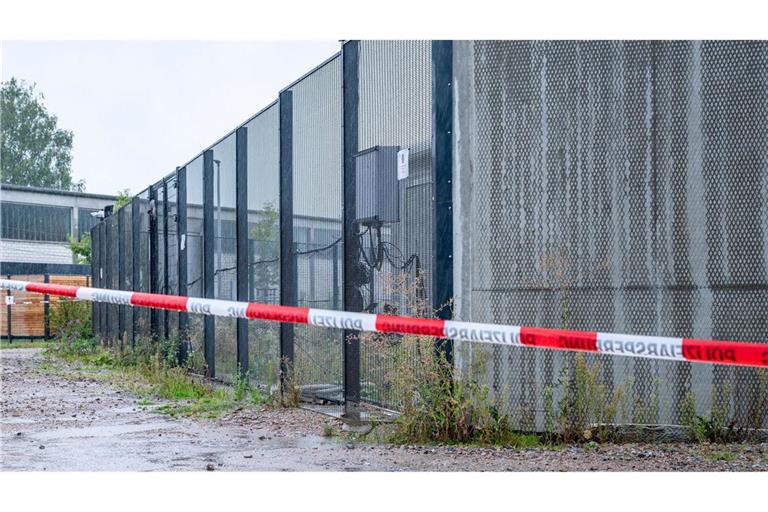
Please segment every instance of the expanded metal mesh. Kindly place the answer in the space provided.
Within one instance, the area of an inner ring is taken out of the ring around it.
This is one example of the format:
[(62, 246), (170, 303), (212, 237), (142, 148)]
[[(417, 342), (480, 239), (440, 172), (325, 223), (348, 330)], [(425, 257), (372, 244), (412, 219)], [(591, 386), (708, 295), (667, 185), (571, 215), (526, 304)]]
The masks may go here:
[[(756, 42), (660, 42), (480, 41), (465, 44), (456, 57), (456, 88), (470, 93), (460, 99), (458, 152), (461, 208), (466, 216), (457, 245), (463, 247), (459, 318), (481, 321), (614, 332), (757, 341), (767, 340), (768, 252), (766, 213), (768, 129), (767, 124), (768, 44)], [(602, 356), (586, 357), (608, 397), (616, 397), (617, 411), (604, 420), (644, 424), (683, 424), (691, 414), (722, 417), (743, 427), (766, 426), (766, 371)], [(574, 369), (577, 356), (530, 349), (471, 345), (460, 350), (461, 364), (490, 384), (497, 404), (512, 416), (517, 426), (542, 428), (580, 376)]]
[[(213, 147), (213, 182), (214, 202), (213, 206), (214, 250), (214, 298), (226, 300), (237, 300), (236, 261), (236, 223), (235, 219), (236, 193), (236, 172), (235, 157), (236, 135), (233, 133)], [(217, 317), (215, 321), (215, 361), (216, 377), (225, 380), (231, 380), (236, 375), (237, 369), (236, 319)]]
[[(160, 182), (152, 187), (154, 195), (153, 203), (151, 206), (151, 220), (154, 224), (154, 232), (151, 232), (151, 236), (154, 236), (154, 245), (156, 252), (155, 266), (156, 270), (152, 284), (152, 290), (156, 293), (164, 293), (165, 287), (166, 272), (165, 245), (165, 221), (166, 213), (165, 208), (164, 183)], [(167, 339), (166, 322), (166, 310), (153, 309), (150, 314), (155, 316), (155, 326), (157, 336), (161, 339)]]
[[(177, 177), (174, 175), (166, 179), (167, 194), (166, 209), (167, 213), (166, 242), (167, 246), (166, 263), (166, 285), (164, 294), (179, 295), (178, 268), (179, 264), (178, 260), (179, 256), (178, 243), (178, 190)], [(168, 327), (168, 338), (172, 340), (178, 340), (179, 318), (179, 313), (168, 311), (166, 315)]]
[[(130, 204), (120, 209), (118, 213), (119, 230), (120, 234), (119, 252), (120, 274), (119, 288), (123, 290), (132, 290), (132, 227), (131, 223), (132, 219)], [(133, 318), (133, 308), (129, 306), (119, 306), (120, 310), (121, 339), (126, 347), (130, 346), (133, 336), (132, 322)]]
[[(248, 215), (248, 279), (249, 301), (271, 304), (280, 304), (279, 198), (279, 104), (274, 104), (247, 123)], [(250, 321), (248, 325), (249, 374), (254, 383), (270, 388), (277, 384), (280, 356), (279, 347), (280, 325), (274, 322)]]
[[(101, 224), (98, 224), (91, 229), (91, 278), (92, 286), (98, 288), (103, 288), (101, 281), (101, 249), (100, 228)], [(95, 302), (92, 305), (92, 329), (95, 339), (101, 339), (101, 303)]]
[[(199, 156), (186, 166), (187, 218), (187, 230), (185, 236), (187, 271), (187, 295), (191, 297), (204, 297), (203, 276), (204, 271), (203, 256), (204, 225), (203, 220), (203, 157)], [(189, 314), (188, 319), (188, 330), (186, 334), (190, 345), (189, 363), (195, 370), (200, 371), (205, 370), (204, 345), (204, 324), (202, 315)]]
[[(138, 202), (138, 206), (139, 218), (138, 223), (139, 231), (133, 235), (139, 237), (139, 254), (134, 256), (134, 261), (139, 265), (139, 281), (134, 283), (134, 291), (150, 292), (150, 258), (149, 203), (149, 190), (145, 190), (138, 194), (134, 200)], [(146, 308), (136, 308), (134, 312), (135, 320), (135, 334), (134, 339), (136, 344), (145, 344), (149, 342), (150, 336), (150, 310)]]
[[(293, 207), (293, 250), (296, 258), (297, 274), (297, 305), (318, 308), (330, 308), (341, 301), (341, 237), (343, 169), (342, 164), (342, 69), (340, 57), (336, 57), (292, 87)], [(341, 401), (343, 337), (341, 332), (298, 324), (294, 329), (295, 336), (294, 347), (295, 353), (294, 366), (297, 382), (307, 390), (313, 390), (320, 399)]]
[[(407, 149), (408, 174), (397, 181), (395, 188), (379, 192), (398, 202), (398, 221), (382, 224), (363, 222), (358, 225), (362, 253), (360, 260), (368, 275), (367, 283), (361, 287), (364, 309), (370, 312), (424, 316), (431, 316), (433, 310), (430, 303), (433, 214), (432, 123), (432, 69), (430, 41), (361, 41), (359, 53), (359, 85), (358, 148), (361, 153), (377, 147), (393, 147), (398, 151)], [(360, 348), (361, 366), (361, 399), (394, 408), (403, 394), (397, 382), (404, 365), (410, 366), (416, 362), (416, 347), (409, 343), (401, 344), (399, 336), (378, 336), (362, 335)], [(371, 196), (357, 197), (357, 211), (363, 210)], [(388, 171), (393, 173), (395, 162), (387, 162)]]

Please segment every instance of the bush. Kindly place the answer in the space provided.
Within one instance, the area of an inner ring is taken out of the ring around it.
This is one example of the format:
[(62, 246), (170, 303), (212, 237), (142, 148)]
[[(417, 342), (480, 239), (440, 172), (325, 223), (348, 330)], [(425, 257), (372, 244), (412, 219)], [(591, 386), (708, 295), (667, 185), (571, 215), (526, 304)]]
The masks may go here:
[(86, 338), (92, 336), (92, 308), (90, 302), (80, 301), (62, 297), (57, 303), (53, 304), (50, 310), (50, 328), (53, 335), (65, 338)]

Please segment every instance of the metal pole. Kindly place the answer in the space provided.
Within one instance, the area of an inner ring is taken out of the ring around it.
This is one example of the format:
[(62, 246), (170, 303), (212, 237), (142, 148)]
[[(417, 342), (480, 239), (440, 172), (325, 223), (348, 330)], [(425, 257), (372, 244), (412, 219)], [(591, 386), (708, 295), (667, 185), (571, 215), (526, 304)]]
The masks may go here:
[[(46, 293), (43, 298), (44, 304), (44, 338), (48, 341), (50, 338), (50, 310), (49, 308), (50, 296)], [(47, 272), (44, 276), (44, 283), (50, 283), (50, 276)]]
[[(177, 169), (177, 205), (178, 223), (177, 227), (178, 261), (178, 293), (182, 296), (186, 296), (188, 292), (187, 287), (188, 274), (187, 273), (187, 254), (186, 250), (187, 238), (187, 215), (186, 192), (186, 167)], [(180, 341), (178, 359), (181, 364), (185, 363), (187, 359), (189, 348), (189, 343), (187, 330), (188, 322), (188, 316), (186, 312), (179, 312), (179, 337)]]
[[(452, 200), (452, 142), (453, 96), (452, 89), (453, 57), (453, 41), (432, 41), (432, 118), (433, 122), (432, 147), (434, 202), (432, 292), (432, 304), (438, 318), (448, 320), (452, 318), (453, 277), (453, 223)], [(439, 339), (436, 347), (442, 352), (448, 362), (453, 363), (453, 341), (446, 339)]]
[[(343, 221), (342, 233), (344, 254), (342, 270), (343, 302), (343, 309), (352, 312), (361, 312), (363, 307), (363, 300), (360, 288), (360, 263), (359, 259), (360, 243), (355, 221), (356, 215), (356, 191), (354, 155), (358, 152), (359, 63), (359, 41), (351, 41), (344, 44), (342, 48), (343, 86)], [(343, 333), (344, 391), (344, 416), (351, 421), (359, 420), (360, 386), (360, 340), (359, 333), (346, 329)]]
[[(141, 247), (140, 243), (141, 239), (141, 220), (140, 197), (134, 196), (131, 203), (132, 213), (131, 217), (132, 231), (132, 249), (131, 253), (132, 261), (132, 287), (134, 291), (141, 291)], [(139, 323), (139, 319), (141, 312), (135, 310), (132, 315), (131, 343), (131, 347), (135, 348), (136, 334)]]
[[(248, 284), (248, 204), (247, 127), (239, 127), (236, 132), (236, 256), (237, 268), (236, 275), (237, 301), (249, 301)], [(249, 369), (248, 336), (248, 319), (238, 318), (237, 323), (237, 360), (241, 377), (246, 377)]]
[[(7, 319), (7, 339), (9, 340), (9, 344), (13, 342), (12, 333), (12, 308), (9, 300), (6, 307)], [(7, 289), (6, 296), (11, 297), (12, 293), (11, 289)], [(12, 278), (11, 274), (6, 277), (10, 280)]]
[[(163, 198), (163, 235), (162, 239), (163, 247), (163, 277), (162, 279), (163, 293), (169, 294), (169, 260), (168, 255), (169, 251), (168, 246), (168, 233), (169, 229), (168, 220), (168, 185), (167, 180), (163, 180), (162, 190)], [(162, 328), (162, 335), (163, 339), (168, 339), (169, 335), (169, 312), (162, 312), (163, 321)]]
[[(280, 173), (280, 304), (295, 306), (297, 302), (297, 279), (296, 256), (293, 245), (293, 178), (292, 153), (293, 149), (292, 138), (292, 92), (288, 90), (280, 93), (279, 98)], [(280, 371), (281, 387), (284, 383), (294, 359), (294, 328), (292, 324), (282, 323), (280, 329)]]
[[(157, 192), (155, 186), (149, 188), (149, 197), (151, 208), (149, 215), (149, 245), (150, 249), (149, 260), (150, 286), (150, 293), (158, 293), (158, 256), (157, 233)], [(152, 339), (158, 339), (158, 310), (154, 309), (150, 309), (150, 335)]]

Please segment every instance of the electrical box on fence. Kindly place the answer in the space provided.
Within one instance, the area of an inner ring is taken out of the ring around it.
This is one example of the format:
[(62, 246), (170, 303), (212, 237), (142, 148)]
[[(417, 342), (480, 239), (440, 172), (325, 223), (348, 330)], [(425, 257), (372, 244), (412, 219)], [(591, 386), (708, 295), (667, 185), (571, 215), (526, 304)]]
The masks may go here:
[(356, 222), (363, 224), (382, 224), (399, 222), (398, 152), (400, 148), (396, 146), (375, 146), (355, 154), (356, 202)]

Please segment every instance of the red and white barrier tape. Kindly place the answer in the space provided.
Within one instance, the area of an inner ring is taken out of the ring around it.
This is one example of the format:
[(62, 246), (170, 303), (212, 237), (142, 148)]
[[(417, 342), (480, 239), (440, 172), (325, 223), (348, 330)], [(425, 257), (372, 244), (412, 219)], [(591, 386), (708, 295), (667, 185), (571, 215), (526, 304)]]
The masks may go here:
[(68, 297), (97, 302), (153, 308), (209, 315), (314, 325), (322, 327), (366, 331), (421, 335), (482, 343), (534, 347), (679, 361), (693, 361), (768, 368), (768, 344), (634, 335), (499, 325), (445, 320), (346, 312), (300, 307), (272, 305), (124, 291), (0, 279), (0, 288)]

